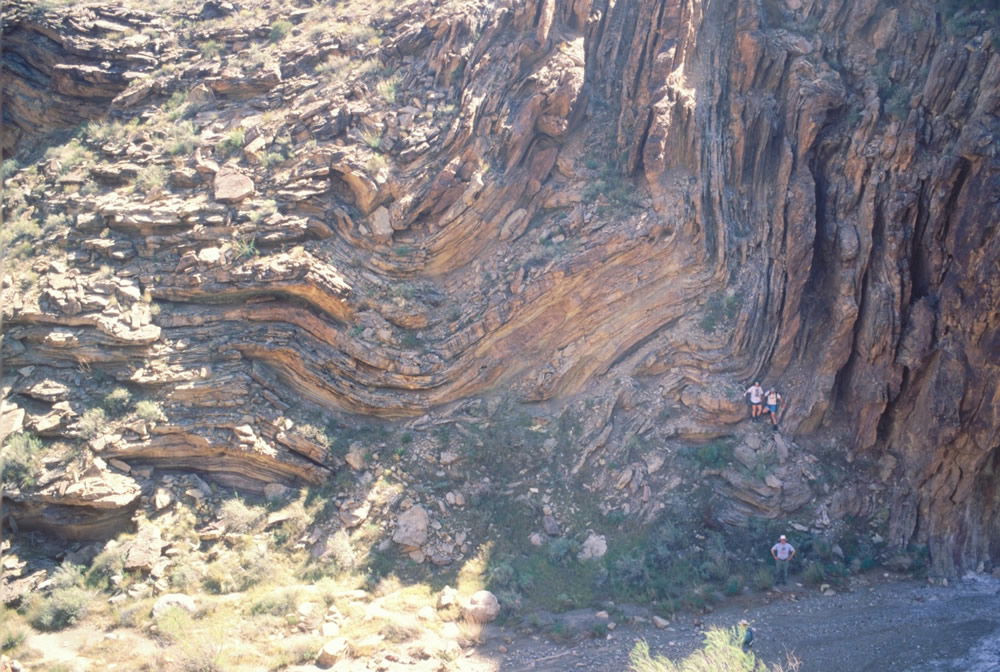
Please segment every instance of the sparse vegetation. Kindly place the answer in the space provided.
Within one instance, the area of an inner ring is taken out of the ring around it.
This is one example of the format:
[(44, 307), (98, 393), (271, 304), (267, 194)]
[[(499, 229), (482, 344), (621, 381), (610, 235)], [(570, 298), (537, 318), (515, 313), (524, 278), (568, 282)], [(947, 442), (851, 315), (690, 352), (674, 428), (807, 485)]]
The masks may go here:
[(219, 144), (220, 152), (225, 156), (232, 156), (241, 152), (245, 144), (245, 129), (238, 127), (228, 133)]
[(33, 435), (28, 433), (18, 433), (7, 437), (0, 452), (0, 484), (12, 484), (22, 488), (29, 487), (35, 484), (37, 475), (41, 465), (41, 441)]
[(270, 31), (269, 38), (271, 42), (278, 42), (282, 40), (291, 33), (293, 27), (292, 23), (286, 20), (278, 20), (272, 24)]
[(168, 153), (172, 155), (189, 154), (200, 144), (200, 139), (198, 136), (198, 131), (192, 121), (188, 120), (182, 120), (169, 126), (167, 136), (164, 141), (164, 145)]
[(136, 186), (144, 193), (150, 193), (162, 189), (166, 182), (167, 175), (166, 171), (162, 166), (155, 164), (150, 164), (145, 166), (140, 170), (136, 180)]
[(45, 596), (36, 594), (27, 606), (28, 620), (35, 628), (45, 631), (57, 631), (76, 623), (86, 615), (89, 605), (94, 599), (93, 593), (83, 587), (84, 574), (78, 566), (64, 564), (53, 574), (51, 582), (51, 592)]
[(103, 406), (108, 413), (115, 417), (119, 416), (126, 412), (131, 405), (132, 397), (131, 393), (127, 388), (119, 387), (111, 391), (104, 397)]
[(199, 44), (198, 48), (203, 58), (210, 59), (216, 58), (222, 50), (222, 45), (216, 41), (212, 40), (207, 40)]
[(235, 259), (240, 260), (246, 258), (251, 258), (257, 256), (258, 252), (256, 245), (256, 240), (252, 235), (235, 237), (233, 241), (235, 252)]
[(792, 672), (799, 669), (800, 664), (794, 655), (789, 654), (784, 665), (776, 665), (770, 668), (762, 661), (758, 660), (752, 652), (744, 652), (741, 647), (745, 630), (741, 627), (727, 629), (711, 628), (705, 634), (705, 642), (702, 648), (676, 664), (665, 656), (652, 656), (647, 642), (640, 640), (630, 654), (631, 672)]
[(10, 158), (12, 159), (7, 159), (0, 163), (0, 179), (5, 180), (14, 175), (18, 171), (19, 167), (18, 163), (16, 159)]
[(60, 174), (65, 174), (84, 163), (91, 162), (95, 159), (94, 154), (78, 140), (75, 136), (63, 145), (49, 148), (45, 153), (45, 160), (52, 163)]
[(714, 333), (718, 328), (730, 326), (737, 315), (742, 302), (742, 294), (738, 292), (718, 292), (709, 297), (699, 325), (705, 333)]
[(164, 422), (167, 418), (161, 407), (157, 402), (149, 400), (142, 400), (135, 404), (135, 413), (141, 419), (147, 422)]
[(79, 421), (79, 427), (82, 435), (88, 439), (93, 439), (98, 437), (105, 432), (108, 423), (107, 416), (103, 408), (95, 407), (84, 412)]
[(396, 102), (398, 89), (400, 78), (397, 74), (387, 76), (376, 84), (376, 92), (385, 102), (392, 103)]

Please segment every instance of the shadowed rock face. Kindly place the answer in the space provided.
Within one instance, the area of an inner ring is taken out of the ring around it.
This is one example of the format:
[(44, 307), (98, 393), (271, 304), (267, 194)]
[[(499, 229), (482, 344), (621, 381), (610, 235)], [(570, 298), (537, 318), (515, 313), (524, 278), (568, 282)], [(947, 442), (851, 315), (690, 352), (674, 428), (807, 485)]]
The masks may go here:
[[(807, 511), (832, 519), (885, 516), (890, 545), (929, 544), (935, 570), (946, 575), (998, 560), (998, 331), (1000, 59), (982, 24), (955, 29), (932, 2), (819, 1), (529, 0), (404, 6), (386, 23), (379, 56), (398, 68), (400, 93), (390, 102), (351, 78), (316, 85), (311, 66), (346, 48), (322, 43), (288, 48), (275, 76), (234, 74), (221, 65), (196, 64), (130, 83), (106, 76), (69, 90), (45, 78), (86, 62), (77, 42), (95, 31), (95, 9), (61, 22), (18, 13), (4, 23), (4, 152), (26, 142), (25, 135), (117, 109), (146, 110), (174, 91), (207, 92), (194, 121), (213, 142), (172, 160), (154, 144), (111, 138), (88, 177), (106, 186), (88, 193), (47, 192), (37, 209), (71, 215), (64, 260), (38, 262), (39, 282), (25, 293), (9, 276), (4, 285), (5, 408), (28, 411), (23, 427), (50, 437), (78, 437), (78, 415), (109, 389), (95, 386), (92, 371), (162, 401), (166, 421), (122, 428), (90, 443), (96, 453), (141, 464), (203, 471), (224, 483), (259, 491), (269, 482), (322, 482), (341, 464), (304, 431), (309, 412), (408, 420), (417, 431), (461, 414), (470, 401), (510, 389), (539, 415), (553, 417), (589, 397), (578, 455), (566, 474), (652, 518), (675, 473), (649, 455), (613, 468), (631, 437), (642, 437), (668, 453), (684, 443), (732, 434), (756, 453), (766, 449), (742, 428), (742, 391), (754, 378), (779, 387), (786, 400), (778, 471), (759, 483), (726, 469), (707, 474), (726, 498), (714, 515), (725, 525)], [(144, 197), (114, 188), (128, 164), (170, 160), (169, 186)], [(852, 478), (824, 488), (815, 480), (815, 456), (851, 464)], [(246, 130), (242, 155), (226, 160), (216, 142), (239, 123)], [(287, 133), (293, 152), (276, 168), (255, 157)], [(32, 389), (50, 378), (72, 391), (61, 410)], [(249, 38), (206, 26), (204, 35), (230, 47)], [(136, 54), (168, 62), (183, 55), (140, 50)], [(261, 217), (261, 199), (274, 199), (278, 208)]]

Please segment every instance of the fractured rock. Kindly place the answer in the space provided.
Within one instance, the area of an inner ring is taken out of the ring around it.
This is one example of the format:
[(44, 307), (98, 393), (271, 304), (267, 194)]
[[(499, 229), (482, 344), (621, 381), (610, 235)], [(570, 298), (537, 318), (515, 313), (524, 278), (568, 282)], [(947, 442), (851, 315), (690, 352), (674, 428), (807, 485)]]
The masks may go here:
[(237, 203), (253, 195), (255, 191), (254, 183), (247, 175), (231, 169), (223, 168), (215, 175), (213, 186), (215, 200), (226, 203)]
[(428, 536), (429, 516), (426, 510), (420, 505), (416, 505), (399, 515), (397, 519), (397, 528), (392, 537), (393, 541), (407, 549), (416, 549), (426, 543)]

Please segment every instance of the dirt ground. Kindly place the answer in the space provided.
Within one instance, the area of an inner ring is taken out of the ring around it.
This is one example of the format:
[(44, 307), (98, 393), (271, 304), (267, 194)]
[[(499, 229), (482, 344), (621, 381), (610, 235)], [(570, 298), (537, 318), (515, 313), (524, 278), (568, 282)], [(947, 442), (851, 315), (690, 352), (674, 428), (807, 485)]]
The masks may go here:
[(801, 660), (800, 672), (1000, 672), (1000, 580), (978, 575), (943, 586), (913, 581), (887, 581), (883, 575), (855, 578), (836, 595), (821, 595), (815, 588), (795, 587), (725, 606), (705, 616), (681, 616), (662, 631), (649, 624), (619, 625), (604, 639), (591, 639), (569, 644), (553, 643), (542, 638), (520, 637), (509, 643), (499, 640), (489, 642), (478, 654), (494, 660), (499, 672), (555, 672), (586, 670), (606, 672), (628, 670), (628, 655), (637, 641), (646, 639), (652, 652), (679, 660), (701, 645), (706, 627), (735, 625), (741, 618), (749, 619), (755, 631), (754, 651), (767, 663), (784, 662), (789, 651)]
[[(586, 636), (569, 641), (556, 641), (535, 632), (492, 626), (486, 629), (486, 643), (454, 662), (462, 672), (628, 672), (629, 654), (637, 641), (646, 640), (652, 652), (679, 661), (702, 645), (704, 630), (714, 626), (730, 627), (745, 617), (755, 630), (754, 651), (768, 664), (783, 663), (791, 652), (801, 661), (800, 672), (1000, 672), (1000, 580), (978, 574), (945, 586), (875, 574), (853, 578), (833, 595), (823, 595), (815, 588), (795, 584), (782, 590), (736, 598), (706, 615), (680, 615), (664, 630), (654, 627), (644, 609), (618, 606), (608, 612), (641, 616), (637, 622), (616, 624), (603, 639)], [(29, 644), (43, 655), (27, 665), (31, 671), (54, 668), (79, 671), (103, 668), (101, 664), (80, 655), (100, 632), (84, 628), (51, 635), (37, 635)], [(390, 672), (413, 671), (424, 667), (392, 664), (380, 656), (378, 661), (355, 661), (354, 669), (376, 669)], [(575, 614), (584, 623), (594, 623), (594, 611)], [(288, 668), (297, 672), (317, 672), (314, 664)], [(130, 645), (156, 648), (151, 641), (135, 641)]]

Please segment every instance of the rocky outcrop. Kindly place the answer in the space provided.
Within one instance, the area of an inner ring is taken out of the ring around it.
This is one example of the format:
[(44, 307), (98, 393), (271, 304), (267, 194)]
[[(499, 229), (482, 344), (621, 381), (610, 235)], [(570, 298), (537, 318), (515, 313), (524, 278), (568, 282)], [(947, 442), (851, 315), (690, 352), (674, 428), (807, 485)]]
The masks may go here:
[[(986, 16), (912, 0), (887, 8), (876, 2), (640, 0), (542, 0), (519, 3), (460, 2), (402, 7), (383, 22), (377, 46), (316, 38), (313, 48), (271, 45), (281, 67), (251, 76), (207, 57), (148, 84), (48, 92), (8, 65), (4, 88), (25, 92), (11, 109), (12, 129), (69, 125), (31, 112), (52, 95), (45, 114), (58, 116), (72, 92), (89, 100), (73, 113), (98, 118), (116, 95), (119, 119), (160, 110), (169, 92), (182, 94), (198, 148), (173, 153), (163, 131), (126, 132), (112, 141), (90, 141), (105, 167), (82, 165), (100, 186), (75, 190), (56, 166), (9, 182), (26, 193), (23, 211), (70, 218), (63, 233), (65, 260), (38, 263), (36, 285), (4, 279), (4, 349), (10, 393), (3, 419), (23, 412), (22, 427), (49, 437), (79, 437), (76, 421), (108, 392), (78, 367), (160, 402), (165, 419), (143, 427), (131, 415), (111, 426), (94, 450), (147, 467), (194, 469), (227, 484), (262, 492), (268, 483), (322, 482), (342, 461), (316, 427), (336, 434), (362, 421), (403, 421), (419, 436), (444, 426), (466, 427), (476, 402), (507, 391), (529, 407), (538, 428), (576, 423), (571, 457), (552, 469), (600, 494), (606, 508), (653, 521), (682, 482), (710, 482), (715, 500), (704, 512), (713, 524), (740, 526), (752, 517), (799, 518), (819, 530), (844, 518), (875, 521), (892, 548), (929, 544), (934, 570), (945, 574), (996, 563), (996, 340), (999, 298), (990, 275), (1000, 251), (992, 224), (997, 218), (998, 57)], [(24, 47), (42, 27), (22, 12), (5, 16), (5, 60), (58, 70), (83, 19), (71, 19), (42, 55)], [(786, 401), (779, 439), (743, 425), (742, 390), (754, 378), (779, 387)], [(204, 32), (237, 50), (267, 35), (207, 23)], [(348, 67), (329, 75), (340, 60), (374, 51), (388, 67), (382, 74)], [(128, 165), (169, 165), (169, 178), (144, 175)], [(179, 62), (189, 45), (155, 51), (160, 62)], [(403, 544), (419, 558), (439, 540)], [(25, 131), (16, 130), (3, 141), (8, 154)]]

